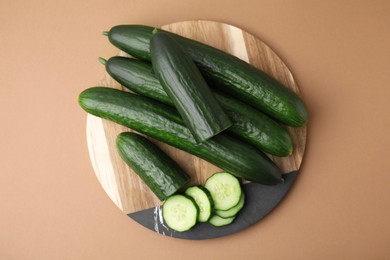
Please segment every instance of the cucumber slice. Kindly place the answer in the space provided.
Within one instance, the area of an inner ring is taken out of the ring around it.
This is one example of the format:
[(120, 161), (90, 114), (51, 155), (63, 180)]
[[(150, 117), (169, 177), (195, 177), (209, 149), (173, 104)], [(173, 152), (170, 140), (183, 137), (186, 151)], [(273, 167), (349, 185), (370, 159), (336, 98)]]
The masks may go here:
[(223, 218), (229, 218), (237, 215), (238, 213), (243, 207), (245, 203), (245, 197), (244, 192), (242, 192), (239, 203), (235, 206), (232, 208), (228, 210), (217, 210), (216, 209), (215, 214)]
[(215, 209), (220, 210), (227, 210), (236, 206), (239, 202), (241, 195), (242, 191), (240, 183), (237, 178), (229, 173), (225, 172), (221, 172), (211, 175), (206, 181), (205, 186), (210, 192), (215, 204)]
[(217, 215), (214, 215), (209, 221), (209, 223), (213, 225), (218, 227), (228, 225), (232, 223), (234, 221), (235, 217), (235, 216), (228, 218), (223, 218)]
[(179, 195), (174, 195), (168, 198), (164, 203), (162, 207), (162, 213), (164, 221), (170, 228), (179, 232), (187, 231), (193, 227), (197, 223), (198, 213), (199, 215), (199, 210), (194, 200), (190, 197), (183, 195), (177, 194)]
[(193, 198), (195, 201), (199, 209), (198, 222), (207, 222), (210, 218), (213, 212), (214, 204), (213, 200), (210, 193), (206, 188), (197, 186), (193, 186), (186, 189), (185, 194)]

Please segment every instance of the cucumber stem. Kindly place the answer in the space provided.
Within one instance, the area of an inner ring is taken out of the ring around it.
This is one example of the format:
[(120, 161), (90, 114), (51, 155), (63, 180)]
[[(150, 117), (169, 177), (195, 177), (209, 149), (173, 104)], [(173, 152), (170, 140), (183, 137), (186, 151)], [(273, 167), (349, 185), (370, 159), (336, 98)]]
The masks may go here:
[(107, 60), (101, 57), (99, 57), (98, 60), (101, 64), (106, 65)]
[(153, 35), (157, 33), (158, 31), (157, 27), (156, 29), (155, 27), (152, 32)]
[(110, 31), (104, 31), (102, 33), (104, 36), (108, 36), (109, 32)]

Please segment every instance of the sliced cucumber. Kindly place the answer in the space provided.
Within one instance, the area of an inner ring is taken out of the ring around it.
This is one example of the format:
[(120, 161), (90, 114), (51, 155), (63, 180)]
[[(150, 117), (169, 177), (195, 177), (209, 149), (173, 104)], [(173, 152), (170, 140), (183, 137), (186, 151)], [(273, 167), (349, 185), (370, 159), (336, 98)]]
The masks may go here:
[(228, 210), (216, 210), (215, 213), (217, 215), (220, 217), (225, 218), (229, 218), (237, 215), (238, 213), (243, 207), (245, 203), (245, 197), (244, 192), (242, 192), (239, 203), (237, 205), (232, 208)]
[(210, 218), (214, 210), (214, 203), (210, 193), (206, 188), (198, 186), (193, 186), (186, 189), (185, 194), (193, 198), (195, 201), (199, 209), (198, 222), (207, 222)]
[(199, 210), (196, 204), (192, 198), (184, 195), (173, 195), (166, 200), (163, 205), (162, 209), (162, 213), (164, 221), (170, 228), (179, 232), (187, 231), (193, 227), (197, 223), (198, 213), (199, 215)]
[(217, 215), (214, 215), (209, 221), (209, 223), (213, 225), (218, 227), (228, 225), (232, 223), (234, 221), (235, 217), (235, 216), (228, 218), (223, 218)]
[(212, 175), (206, 180), (205, 187), (209, 190), (214, 201), (216, 211), (217, 210), (227, 210), (232, 208), (239, 203), (242, 191), (240, 183), (237, 178), (229, 173), (225, 172), (220, 172)]

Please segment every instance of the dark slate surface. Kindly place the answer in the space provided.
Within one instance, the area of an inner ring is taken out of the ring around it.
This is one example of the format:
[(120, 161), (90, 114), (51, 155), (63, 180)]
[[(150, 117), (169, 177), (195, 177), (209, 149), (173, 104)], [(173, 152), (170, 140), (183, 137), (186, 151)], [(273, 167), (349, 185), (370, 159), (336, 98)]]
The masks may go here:
[(130, 217), (142, 225), (162, 235), (183, 239), (196, 240), (208, 239), (220, 237), (232, 234), (245, 229), (254, 224), (263, 218), (274, 209), (285, 196), (294, 182), (297, 176), (297, 171), (283, 175), (285, 181), (281, 184), (273, 186), (264, 185), (252, 183), (244, 184), (243, 187), (246, 197), (246, 201), (244, 207), (237, 216), (233, 223), (229, 225), (221, 227), (215, 227), (208, 223), (198, 223), (195, 227), (188, 231), (184, 232), (177, 232), (168, 228), (163, 222), (160, 206), (128, 214), (129, 218)]

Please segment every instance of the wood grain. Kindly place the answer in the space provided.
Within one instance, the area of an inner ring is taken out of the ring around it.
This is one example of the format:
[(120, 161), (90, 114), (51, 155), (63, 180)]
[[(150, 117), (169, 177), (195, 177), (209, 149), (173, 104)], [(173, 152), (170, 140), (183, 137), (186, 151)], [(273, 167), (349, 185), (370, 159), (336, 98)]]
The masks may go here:
[[(87, 122), (87, 140), (90, 157), (97, 177), (106, 192), (116, 205), (123, 210), (126, 214), (152, 207), (161, 204), (159, 200), (142, 181), (122, 160), (116, 150), (115, 143), (116, 136), (123, 131), (132, 131), (127, 128), (103, 119), (88, 115)], [(281, 59), (263, 42), (252, 35), (236, 27), (226, 24), (208, 21), (189, 21), (166, 25), (161, 28), (205, 43), (228, 52), (252, 64), (280, 81), (299, 95), (299, 89), (290, 71)], [(183, 167), (191, 176), (191, 184), (203, 184), (206, 178), (215, 172), (220, 171), (217, 167), (199, 158), (149, 138)], [(270, 156), (273, 161), (286, 173), (299, 169), (304, 153), (306, 142), (306, 127), (294, 128), (289, 127), (288, 129), (293, 139), (294, 151), (291, 156), (281, 158)], [(100, 82), (100, 86), (105, 86), (125, 90), (106, 73)], [(119, 55), (126, 56), (122, 51)]]

